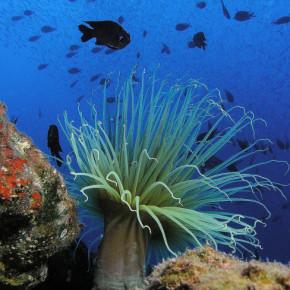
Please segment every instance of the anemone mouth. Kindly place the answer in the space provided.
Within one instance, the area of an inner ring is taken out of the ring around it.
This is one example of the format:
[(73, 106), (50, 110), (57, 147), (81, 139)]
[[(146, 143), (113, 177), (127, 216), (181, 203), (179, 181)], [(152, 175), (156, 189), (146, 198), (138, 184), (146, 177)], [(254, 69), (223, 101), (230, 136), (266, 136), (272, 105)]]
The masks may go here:
[[(253, 113), (240, 106), (235, 106), (225, 110), (219, 90), (210, 90), (203, 84), (194, 80), (168, 87), (164, 81), (158, 85), (155, 76), (151, 78), (148, 89), (144, 71), (140, 84), (136, 85), (132, 80), (133, 72), (118, 93), (117, 102), (113, 110), (109, 110), (106, 100), (106, 90), (104, 86), (104, 100), (101, 114), (92, 105), (91, 110), (92, 119), (89, 123), (79, 108), (80, 126), (76, 126), (65, 113), (62, 127), (74, 153), (67, 156), (66, 162), (73, 178), (68, 181), (71, 193), (79, 199), (81, 204), (93, 214), (103, 214), (110, 211), (116, 214), (124, 211), (135, 216), (144, 231), (149, 231), (152, 240), (161, 240), (167, 251), (172, 255), (188, 246), (200, 246), (207, 243), (216, 248), (220, 245), (229, 247), (234, 251), (250, 251), (251, 246), (260, 247), (255, 228), (260, 220), (250, 216), (227, 212), (219, 209), (211, 210), (205, 208), (228, 202), (250, 202), (263, 207), (269, 213), (266, 207), (255, 197), (251, 198), (247, 195), (263, 188), (277, 191), (283, 194), (281, 188), (282, 184), (272, 181), (266, 177), (252, 172), (252, 170), (264, 165), (274, 163), (284, 164), (289, 171), (289, 164), (285, 161), (271, 160), (250, 164), (238, 170), (226, 171), (230, 167), (264, 151), (254, 146), (269, 139), (256, 139), (254, 127), (254, 123), (265, 121), (254, 117)], [(209, 160), (217, 154), (240, 132), (247, 128), (252, 131), (254, 142), (209, 169), (203, 170)]]

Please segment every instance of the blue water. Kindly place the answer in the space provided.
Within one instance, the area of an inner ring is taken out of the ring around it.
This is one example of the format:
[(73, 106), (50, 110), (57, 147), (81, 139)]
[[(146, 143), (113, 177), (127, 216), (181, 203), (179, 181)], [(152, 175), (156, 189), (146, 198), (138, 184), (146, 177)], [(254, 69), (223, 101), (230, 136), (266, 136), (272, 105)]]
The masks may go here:
[[(226, 19), (223, 14), (220, 1), (216, 0), (208, 0), (205, 9), (196, 8), (197, 0), (159, 1), (146, 0), (140, 1), (126, 0), (102, 1), (76, 0), (72, 2), (68, 0), (0, 0), (0, 100), (5, 102), (9, 109), (9, 116), (18, 118), (17, 126), (22, 131), (29, 135), (37, 146), (45, 152), (49, 153), (46, 143), (47, 130), (49, 125), (57, 122), (57, 115), (61, 116), (64, 110), (70, 111), (72, 119), (77, 111), (76, 98), (84, 96), (80, 103), (92, 100), (99, 105), (102, 96), (99, 81), (102, 78), (112, 78), (111, 95), (119, 72), (125, 77), (135, 64), (141, 71), (144, 67), (149, 71), (160, 65), (158, 72), (159, 78), (167, 77), (171, 80), (182, 78), (195, 78), (205, 83), (211, 88), (227, 89), (235, 96), (234, 104), (242, 105), (267, 121), (267, 128), (261, 124), (256, 128), (258, 137), (267, 137), (273, 140), (273, 151), (276, 158), (290, 161), (289, 151), (279, 149), (276, 143), (277, 138), (286, 141), (290, 137), (289, 116), (290, 66), (289, 48), (290, 40), (290, 24), (272, 25), (273, 21), (290, 13), (290, 0), (278, 0), (256, 1), (248, 0), (224, 1), (232, 19)], [(285, 201), (278, 193), (264, 192), (264, 201), (272, 212), (272, 216), (266, 228), (259, 227), (258, 232), (263, 248), (260, 253), (261, 257), (286, 262), (290, 261), (290, 207), (285, 205)], [(116, 20), (121, 16), (125, 17), (122, 26), (131, 34), (131, 43), (123, 49), (111, 54), (106, 54), (107, 47), (95, 54), (90, 51), (95, 45), (93, 40), (82, 44), (77, 26), (86, 20)], [(205, 33), (208, 45), (205, 50), (186, 47), (194, 34), (201, 31)], [(267, 176), (289, 183), (290, 178), (281, 176), (284, 171), (270, 166), (266, 171)], [(240, 10), (252, 11), (256, 16), (243, 22), (233, 19), (234, 14)], [(65, 57), (71, 45), (80, 45), (76, 55), (70, 58)], [(178, 23), (190, 23), (190, 27), (184, 31), (177, 31), (174, 26)], [(40, 28), (47, 25), (56, 29), (49, 33), (42, 33)], [(170, 54), (161, 54), (163, 42), (170, 48)], [(74, 67), (80, 68), (80, 74), (69, 74), (68, 70)], [(89, 81), (95, 74), (102, 74), (96, 82)], [(37, 41), (27, 41), (33, 36), (41, 36)], [(33, 11), (32, 15), (24, 17), (25, 10)], [(39, 64), (49, 64), (42, 70), (38, 69)], [(64, 137), (61, 135), (61, 144), (66, 148)], [(19, 20), (15, 22), (14, 16), (24, 16)], [(145, 29), (148, 33), (146, 37), (141, 36)], [(76, 80), (78, 81), (72, 89), (70, 85)], [(285, 195), (289, 195), (286, 188)]]

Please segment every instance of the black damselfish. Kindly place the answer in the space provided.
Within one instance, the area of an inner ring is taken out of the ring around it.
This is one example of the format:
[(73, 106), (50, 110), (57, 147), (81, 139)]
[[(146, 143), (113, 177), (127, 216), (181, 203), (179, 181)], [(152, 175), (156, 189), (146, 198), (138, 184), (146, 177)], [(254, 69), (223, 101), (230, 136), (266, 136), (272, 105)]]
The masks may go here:
[(60, 152), (62, 152), (61, 145), (60, 147), (59, 140), (59, 136), (58, 129), (56, 125), (53, 124), (49, 126), (47, 140), (47, 144), (51, 152), (51, 155), (57, 158), (56, 161), (57, 165), (60, 167), (62, 164), (62, 160), (63, 160), (59, 153)]
[(91, 28), (84, 25), (79, 25), (79, 29), (83, 34), (81, 38), (81, 42), (85, 42), (93, 38), (96, 38), (96, 45), (105, 45), (113, 49), (120, 49), (126, 47), (130, 42), (130, 37), (129, 33), (124, 30), (118, 23), (111, 21), (85, 21)]

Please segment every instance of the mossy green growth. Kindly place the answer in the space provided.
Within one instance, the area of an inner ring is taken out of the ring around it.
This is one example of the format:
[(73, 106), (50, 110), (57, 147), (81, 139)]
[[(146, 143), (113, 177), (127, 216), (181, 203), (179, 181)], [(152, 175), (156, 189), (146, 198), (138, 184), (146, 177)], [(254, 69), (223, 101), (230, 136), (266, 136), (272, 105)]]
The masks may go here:
[[(156, 266), (153, 272), (147, 279), (147, 290), (159, 289), (178, 290), (176, 289), (215, 290), (229, 290), (233, 289), (237, 290), (256, 289), (262, 290), (275, 289), (279, 290), (288, 289), (290, 281), (290, 267), (279, 263), (265, 263), (253, 260), (249, 262), (242, 261), (232, 256), (216, 251), (208, 246), (197, 250), (186, 251), (183, 255), (176, 258), (167, 260)], [(205, 260), (203, 256), (207, 257)]]

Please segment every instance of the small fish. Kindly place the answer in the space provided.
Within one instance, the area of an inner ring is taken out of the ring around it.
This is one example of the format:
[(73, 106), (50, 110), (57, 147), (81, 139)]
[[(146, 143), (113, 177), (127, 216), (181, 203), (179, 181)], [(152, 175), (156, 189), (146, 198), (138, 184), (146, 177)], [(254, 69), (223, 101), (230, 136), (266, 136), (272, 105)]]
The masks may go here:
[(95, 45), (104, 45), (109, 47), (113, 49), (122, 49), (130, 43), (130, 37), (129, 33), (122, 28), (118, 23), (111, 21), (86, 21), (90, 28), (84, 25), (79, 25), (79, 29), (83, 34), (81, 38), (81, 42), (85, 42), (93, 38), (97, 38), (96, 39)]
[(136, 57), (138, 58), (142, 57), (141, 56), (140, 52), (137, 52)]
[(235, 172), (239, 170), (238, 169), (236, 165), (234, 164), (230, 164), (232, 165), (227, 166), (227, 170), (231, 172)]
[(200, 9), (204, 9), (206, 6), (206, 2), (202, 1), (201, 1), (197, 3), (196, 2), (196, 7)]
[(255, 17), (254, 13), (253, 13), (249, 11), (240, 11), (236, 12), (236, 13), (234, 17), (235, 20), (240, 21), (246, 21), (254, 17)]
[(272, 24), (280, 25), (283, 24), (288, 24), (290, 21), (290, 16), (284, 16), (282, 17), (281, 17), (273, 21)]
[(100, 85), (105, 85), (106, 87), (110, 86), (111, 82), (111, 80), (110, 79), (102, 78), (99, 82)]
[(114, 97), (107, 97), (106, 99), (107, 103), (110, 103), (111, 104), (116, 102), (116, 98)]
[(34, 12), (30, 10), (25, 10), (24, 13), (25, 16), (30, 16), (34, 14)]
[(47, 68), (48, 66), (48, 64), (39, 64), (37, 68), (39, 70), (43, 70)]
[(131, 78), (133, 82), (136, 82), (137, 83), (141, 81), (137, 78), (136, 73), (133, 73)]
[(247, 148), (248, 148), (249, 144), (249, 142), (245, 139), (241, 140), (243, 139), (237, 139), (238, 144), (241, 149), (243, 150)]
[(125, 17), (122, 16), (118, 17), (118, 21), (121, 25), (123, 23), (125, 19), (123, 18)]
[(225, 5), (223, 0), (221, 0), (222, 10), (223, 10), (223, 14), (227, 19), (231, 19), (231, 17), (228, 10)]
[(42, 27), (41, 30), (43, 33), (50, 33), (54, 31), (57, 31), (55, 30), (57, 29), (50, 26), (46, 25)]
[(97, 80), (101, 75), (102, 74), (97, 74), (95, 75), (90, 78), (90, 81), (93, 82)]
[(207, 45), (205, 36), (203, 32), (199, 32), (197, 33), (193, 36), (192, 42), (194, 45), (194, 47), (202, 48), (204, 51)]
[(283, 218), (279, 215), (277, 214), (273, 216), (272, 221), (274, 223), (278, 222)]
[(18, 117), (16, 116), (12, 116), (10, 121), (12, 121), (10, 122), (16, 125), (18, 121)]
[(163, 42), (161, 51), (162, 55), (163, 53), (167, 54), (170, 54), (171, 52), (170, 48), (165, 44)]
[(38, 114), (38, 118), (42, 118), (43, 115), (41, 109), (39, 107)]
[(76, 102), (79, 103), (80, 103), (80, 102), (84, 97), (84, 95), (80, 95), (80, 96), (76, 98)]
[(80, 69), (76, 67), (71, 67), (73, 68), (68, 69), (68, 72), (71, 74), (77, 74), (81, 72), (81, 70)]
[(76, 44), (72, 45), (68, 48), (72, 51), (75, 51), (81, 48), (80, 47), (79, 45), (74, 45)]
[(147, 35), (148, 33), (145, 29), (142, 34), (142, 35), (144, 39)]
[(40, 39), (41, 36), (37, 35), (33, 35), (35, 36), (31, 36), (28, 40), (28, 41), (33, 42), (34, 42)]
[(113, 53), (117, 51), (114, 49), (109, 48), (105, 50), (105, 54), (108, 55)]
[(24, 18), (23, 16), (14, 16), (10, 18), (12, 19), (11, 20), (15, 22), (20, 20)]
[(228, 102), (231, 103), (235, 102), (234, 101), (234, 97), (231, 92), (230, 92), (226, 90), (224, 90), (225, 94), (226, 97)]
[(284, 150), (285, 150), (285, 146), (284, 142), (280, 139), (277, 138), (276, 141), (276, 143), (279, 148), (279, 149)]
[(74, 51), (70, 52), (66, 54), (66, 58), (71, 58), (76, 55), (77, 55), (77, 52), (72, 52)]
[(73, 88), (78, 82), (78, 80), (73, 81), (70, 85), (70, 88)]
[(283, 203), (281, 207), (281, 209), (285, 210), (290, 208), (290, 202), (288, 201), (284, 203)]
[(59, 140), (59, 134), (58, 129), (56, 125), (53, 124), (49, 126), (47, 138), (47, 145), (50, 150), (52, 156), (56, 157), (57, 158), (56, 162), (59, 167), (62, 165), (62, 160), (63, 160), (59, 153), (60, 152), (62, 152), (61, 145), (60, 147)]
[(95, 47), (90, 51), (93, 53), (97, 53), (101, 51), (103, 49), (99, 47)]
[(196, 138), (196, 142), (206, 141), (211, 139), (215, 137), (218, 132), (217, 128), (216, 130), (215, 128), (209, 135), (207, 138), (207, 139), (204, 140), (205, 137), (208, 133), (208, 131), (198, 134), (198, 136)]
[(178, 31), (183, 31), (187, 29), (191, 26), (189, 23), (178, 23), (177, 25), (176, 23), (175, 29)]

